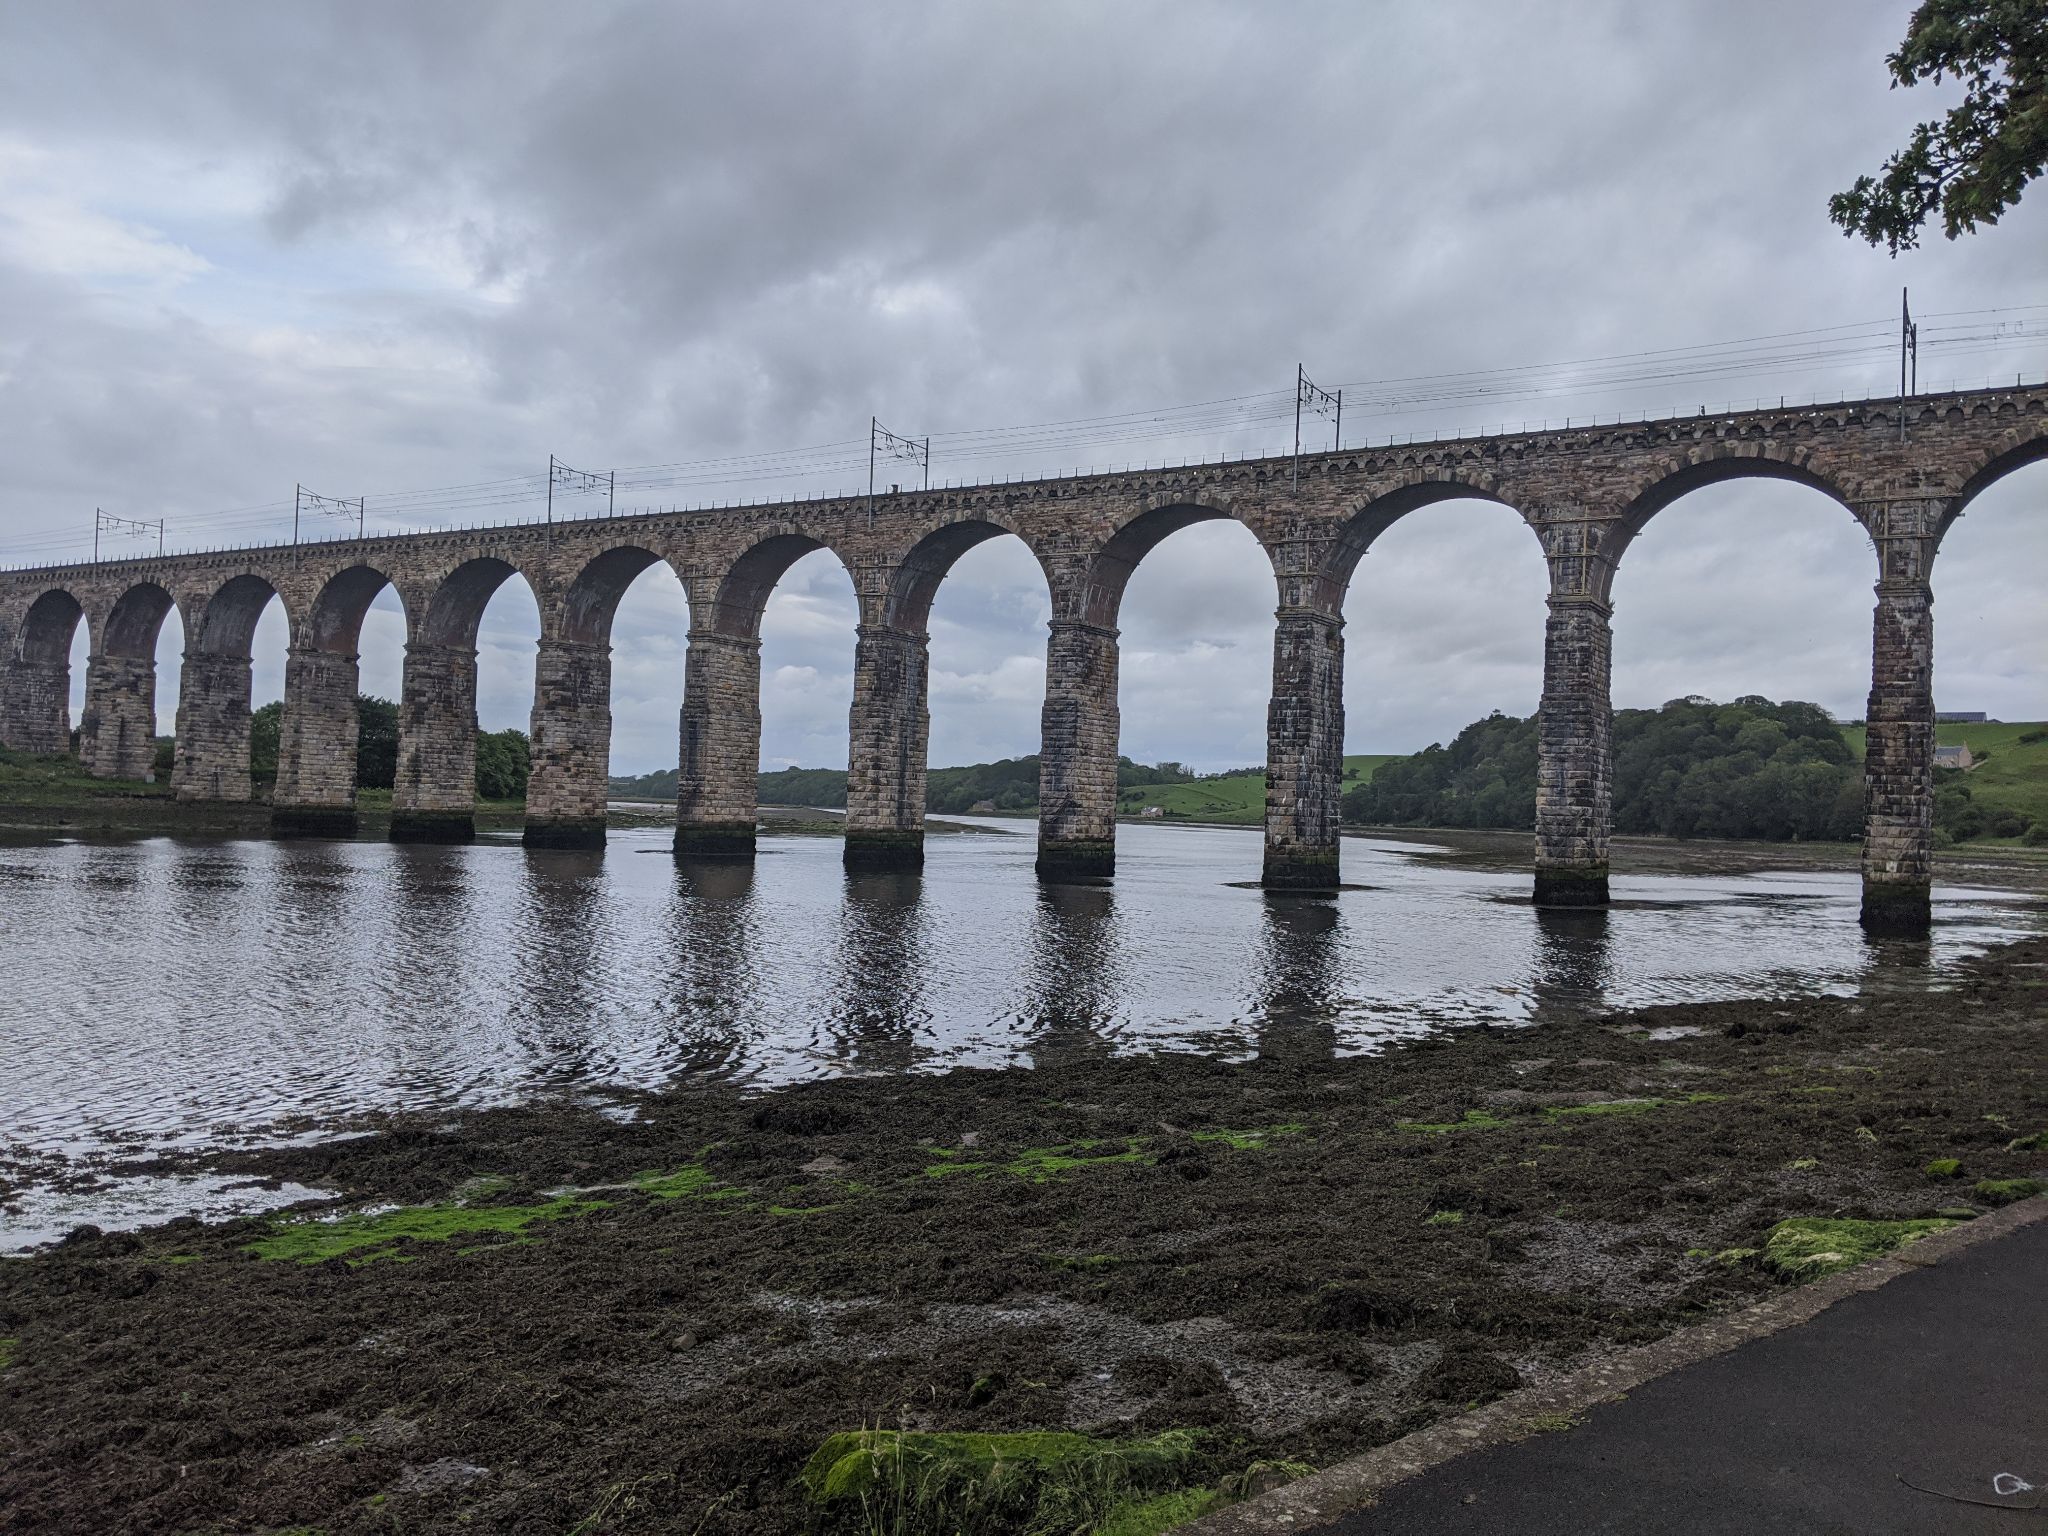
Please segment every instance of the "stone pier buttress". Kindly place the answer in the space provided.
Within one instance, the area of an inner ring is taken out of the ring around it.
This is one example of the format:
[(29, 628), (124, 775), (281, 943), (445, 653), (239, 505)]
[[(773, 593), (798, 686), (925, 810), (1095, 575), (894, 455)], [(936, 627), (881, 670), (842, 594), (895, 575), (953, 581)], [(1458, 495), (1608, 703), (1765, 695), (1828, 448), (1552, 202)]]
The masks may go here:
[(399, 720), (399, 741), (390, 836), (395, 841), (456, 843), (474, 840), (477, 656), (475, 646), (442, 645), (416, 641), (407, 646)]
[(1934, 790), (1933, 597), (1926, 576), (1926, 550), (1918, 538), (1879, 537), (1880, 573), (1873, 624), (1872, 684), (1868, 699), (1865, 767), (1865, 831), (1862, 858), (1861, 925), (1875, 934), (1925, 934), (1930, 928)]
[(173, 796), (180, 801), (246, 802), (254, 797), (250, 769), (251, 688), (252, 661), (249, 655), (187, 650), (181, 669), (175, 730), (176, 748), (172, 777)]
[(1600, 906), (1608, 902), (1611, 819), (1611, 608), (1592, 597), (1552, 595), (1545, 629), (1543, 687), (1539, 709), (1534, 896), (1538, 906)]
[(93, 777), (140, 781), (152, 775), (155, 757), (154, 743), (156, 670), (154, 656), (128, 656), (100, 653), (89, 658), (85, 700), (81, 717), (79, 754), (82, 764)]
[(851, 712), (844, 858), (848, 868), (917, 868), (923, 863), (928, 733), (928, 635), (881, 625), (862, 625), (858, 631), (853, 702)]
[(543, 637), (538, 647), (534, 703), (530, 720), (531, 756), (523, 843), (528, 847), (589, 849), (604, 847), (611, 729), (610, 694), (610, 644)]
[(358, 655), (294, 645), (286, 657), (285, 692), (271, 820), (273, 833), (282, 836), (352, 837), (356, 830), (355, 786), (359, 724), (357, 705)]
[(1041, 720), (1039, 843), (1036, 868), (1041, 879), (1101, 878), (1114, 874), (1118, 730), (1118, 630), (1082, 620), (1054, 618), (1050, 623), (1045, 697)]
[(1272, 691), (1268, 711), (1268, 751), (1262, 884), (1269, 890), (1333, 891), (1340, 885), (1341, 798), (1343, 770), (1343, 622), (1341, 614), (1309, 609), (1282, 609), (1277, 618)]
[(755, 856), (761, 718), (759, 708), (760, 640), (699, 627), (690, 632), (685, 668), (684, 700), (680, 713), (680, 763), (675, 851), (679, 857), (712, 861), (746, 861)]

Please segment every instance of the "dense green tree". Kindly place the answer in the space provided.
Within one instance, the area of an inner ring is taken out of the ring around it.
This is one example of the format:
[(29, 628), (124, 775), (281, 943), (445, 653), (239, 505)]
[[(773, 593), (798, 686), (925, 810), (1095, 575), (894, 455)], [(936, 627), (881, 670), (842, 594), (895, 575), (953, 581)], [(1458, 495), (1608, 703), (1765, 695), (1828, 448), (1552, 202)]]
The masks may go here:
[(358, 694), (358, 733), (356, 783), (358, 788), (390, 789), (395, 786), (398, 751), (398, 706), (393, 701), (376, 696)]
[(259, 783), (273, 782), (277, 771), (283, 706), (281, 701), (273, 701), (254, 710), (251, 717), (250, 734), (250, 768), (252, 780)]
[(527, 791), (530, 768), (530, 742), (526, 733), (514, 728), (495, 732), (477, 732), (476, 791), (481, 798), (492, 800), (523, 800)]
[(1829, 216), (1849, 234), (1886, 247), (1894, 255), (1917, 246), (1920, 229), (1937, 212), (1949, 240), (1996, 220), (2048, 166), (2048, 0), (1926, 0), (1913, 12), (1903, 43), (1887, 60), (1894, 88), (1955, 76), (1965, 87), (1963, 101), (1938, 121), (1916, 126), (1904, 149), (1891, 155), (1876, 176), (1865, 175), (1829, 201)]
[[(1861, 775), (1837, 724), (1819, 706), (1747, 696), (1724, 705), (1696, 697), (1671, 701), (1658, 710), (1621, 710), (1614, 715), (1612, 788), (1615, 830), (1683, 837), (1802, 839), (1854, 837), (1861, 832)], [(1371, 781), (1348, 790), (1343, 799), (1344, 818), (1355, 823), (1526, 829), (1534, 826), (1537, 755), (1536, 720), (1493, 715), (1468, 727), (1451, 743), (1382, 765)]]

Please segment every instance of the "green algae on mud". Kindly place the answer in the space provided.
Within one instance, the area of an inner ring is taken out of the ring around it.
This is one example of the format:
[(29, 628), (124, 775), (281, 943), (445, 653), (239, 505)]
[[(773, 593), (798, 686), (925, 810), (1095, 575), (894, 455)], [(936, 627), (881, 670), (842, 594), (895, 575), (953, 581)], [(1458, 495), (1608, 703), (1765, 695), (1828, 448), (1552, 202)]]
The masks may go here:
[(1902, 1220), (1863, 1220), (1832, 1218), (1787, 1218), (1772, 1228), (1762, 1248), (1762, 1261), (1767, 1268), (1786, 1278), (1802, 1281), (1820, 1278), (1890, 1252), (1903, 1245), (1960, 1224), (1956, 1219), (1934, 1217)]
[[(1812, 1212), (1885, 1223), (1959, 1214), (1974, 1181), (2040, 1179), (2045, 1148), (2021, 1145), (2048, 1123), (2048, 989), (2034, 987), (2048, 940), (1959, 967), (1954, 991), (1684, 1006), (1444, 1033), (1362, 1059), (1278, 1034), (1251, 1060), (1109, 1051), (1051, 1055), (1031, 1067), (840, 1078), (761, 1094), (693, 1080), (631, 1098), (630, 1118), (560, 1101), (390, 1122), (358, 1139), (167, 1160), (171, 1168), (332, 1188), (348, 1208), (537, 1207), (563, 1197), (611, 1202), (588, 1216), (446, 1241), (393, 1240), (320, 1264), (237, 1262), (277, 1217), (74, 1239), (0, 1269), (0, 1332), (28, 1342), (0, 1383), (0, 1508), (24, 1530), (327, 1528), (443, 1536), (484, 1529), (674, 1529), (709, 1536), (769, 1536), (816, 1526), (800, 1472), (828, 1437), (862, 1423), (965, 1434), (1194, 1434), (1186, 1465), (1092, 1520), (1094, 1536), (1150, 1536), (1273, 1461), (1334, 1462), (1549, 1373), (1770, 1295), (1788, 1281), (1760, 1257), (1777, 1223)], [(1551, 1116), (1544, 1109), (1655, 1100), (1652, 1111)], [(1930, 1180), (1939, 1158), (1957, 1158), (1968, 1182)], [(1684, 1025), (1685, 1037), (1651, 1041), (1639, 1025)], [(1794, 1091), (1826, 1078), (1840, 1094)]]
[(19, 1341), (12, 1337), (0, 1337), (0, 1370), (5, 1370), (13, 1365), (19, 1346)]
[(1988, 1203), (2002, 1205), (2048, 1192), (2048, 1182), (2030, 1178), (1988, 1179), (1980, 1181), (1974, 1186), (1974, 1195)]
[(1023, 1536), (1097, 1530), (1111, 1520), (1133, 1530), (1149, 1528), (1136, 1512), (1156, 1504), (1162, 1492), (1185, 1506), (1194, 1490), (1177, 1488), (1195, 1452), (1196, 1436), (1176, 1429), (1142, 1440), (1112, 1440), (1070, 1431), (942, 1432), (873, 1429), (832, 1435), (817, 1449), (798, 1477), (809, 1498), (823, 1513), (827, 1528), (888, 1532), (892, 1536), (947, 1536), (969, 1530), (1016, 1532)]
[(408, 1263), (412, 1256), (400, 1247), (401, 1242), (442, 1243), (454, 1238), (489, 1233), (522, 1233), (535, 1223), (579, 1216), (607, 1207), (609, 1202), (563, 1195), (538, 1204), (501, 1206), (441, 1204), (352, 1212), (329, 1217), (305, 1216), (272, 1221), (268, 1235), (245, 1245), (245, 1251), (265, 1260), (315, 1264), (339, 1258), (354, 1266), (388, 1260)]

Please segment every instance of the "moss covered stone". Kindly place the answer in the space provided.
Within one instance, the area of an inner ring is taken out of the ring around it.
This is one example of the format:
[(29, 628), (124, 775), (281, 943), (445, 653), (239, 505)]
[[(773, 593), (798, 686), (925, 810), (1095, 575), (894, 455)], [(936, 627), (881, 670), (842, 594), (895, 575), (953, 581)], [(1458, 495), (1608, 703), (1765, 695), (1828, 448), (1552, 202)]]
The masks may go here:
[(18, 1350), (18, 1340), (12, 1337), (0, 1337), (0, 1370), (4, 1370), (10, 1367), (13, 1363)]
[(1925, 1166), (1925, 1172), (1930, 1177), (1940, 1179), (1951, 1179), (1959, 1176), (1961, 1169), (1960, 1159), (1951, 1157), (1931, 1159)]
[(830, 1436), (810, 1458), (799, 1477), (807, 1498), (830, 1517), (851, 1518), (857, 1530), (889, 1530), (893, 1536), (947, 1536), (969, 1530), (1045, 1533), (1097, 1529), (1114, 1515), (1138, 1533), (1162, 1530), (1157, 1509), (1139, 1513), (1160, 1494), (1176, 1492), (1196, 1446), (1192, 1432), (1170, 1431), (1144, 1440), (1116, 1441), (1070, 1432), (967, 1433), (864, 1430)]
[(1795, 1218), (1779, 1222), (1768, 1235), (1761, 1255), (1765, 1266), (1785, 1277), (1802, 1281), (1828, 1275), (1889, 1252), (1905, 1244), (1959, 1223), (1946, 1217), (1888, 1221), (1813, 1218)]
[(2048, 1191), (2048, 1182), (2029, 1178), (1981, 1180), (1974, 1187), (1974, 1193), (1980, 1199), (1993, 1204), (2004, 1204), (2031, 1197)]

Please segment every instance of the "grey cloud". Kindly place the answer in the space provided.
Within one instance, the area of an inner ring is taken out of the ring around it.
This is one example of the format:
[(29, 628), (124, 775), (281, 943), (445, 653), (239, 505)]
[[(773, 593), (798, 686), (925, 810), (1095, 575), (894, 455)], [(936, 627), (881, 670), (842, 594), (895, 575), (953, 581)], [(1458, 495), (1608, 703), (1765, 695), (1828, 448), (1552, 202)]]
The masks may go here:
[[(127, 281), (0, 257), (0, 543), (37, 556), (96, 503), (150, 512), (219, 542), (285, 531), (276, 513), (209, 523), (212, 509), (282, 503), (296, 480), (344, 493), (530, 473), (552, 452), (592, 465), (664, 462), (854, 438), (871, 412), (910, 432), (1076, 417), (1285, 387), (1296, 359), (1322, 379), (1392, 378), (1690, 344), (1888, 315), (1908, 280), (1923, 310), (2048, 302), (2043, 199), (1974, 239), (1887, 262), (1827, 226), (1822, 204), (1940, 100), (1886, 89), (1881, 66), (1909, 7), (1830, 3), (1381, 8), (1330, 4), (702, 5), (134, 4), (18, 8), (0, 64), (0, 173), (193, 250), (206, 274)], [(1617, 584), (1616, 699), (1652, 703), (1675, 692), (1805, 694), (1860, 711), (1870, 595), (1853, 539), (1812, 542), (1781, 487), (1741, 485), (1684, 499), (1637, 542)], [(1533, 708), (1543, 607), (1534, 545), (1496, 509), (1441, 507), (1396, 528), (1362, 566), (1348, 606), (1350, 745), (1359, 750), (1422, 746), (1489, 708)], [(1124, 616), (1126, 748), (1221, 767), (1259, 755), (1273, 583), (1218, 527), (1169, 539), (1137, 573)], [(934, 756), (943, 761), (1033, 748), (1045, 611), (1028, 556), (990, 548), (964, 561), (933, 614)], [(1937, 565), (1939, 684), (2036, 716), (2041, 636), (2025, 577), (2048, 552), (2038, 512), (2048, 468), (1988, 495)], [(790, 573), (764, 631), (765, 759), (843, 762), (854, 608), (830, 560)], [(1864, 366), (1643, 384), (1622, 393), (1350, 417), (1349, 439), (1816, 390), (1853, 393), (1890, 387), (1882, 358)], [(685, 614), (678, 591), (636, 587), (618, 621), (615, 762), (636, 770), (672, 762)], [(524, 718), (533, 639), (530, 600), (506, 594), (486, 616), (480, 708), (488, 725)], [(941, 478), (1283, 446), (1274, 430), (934, 466)], [(1927, 363), (1926, 383), (2048, 365), (2041, 347)], [(365, 630), (365, 685), (394, 691), (402, 637), (389, 614)], [(281, 638), (264, 628), (257, 686), (276, 688)]]

